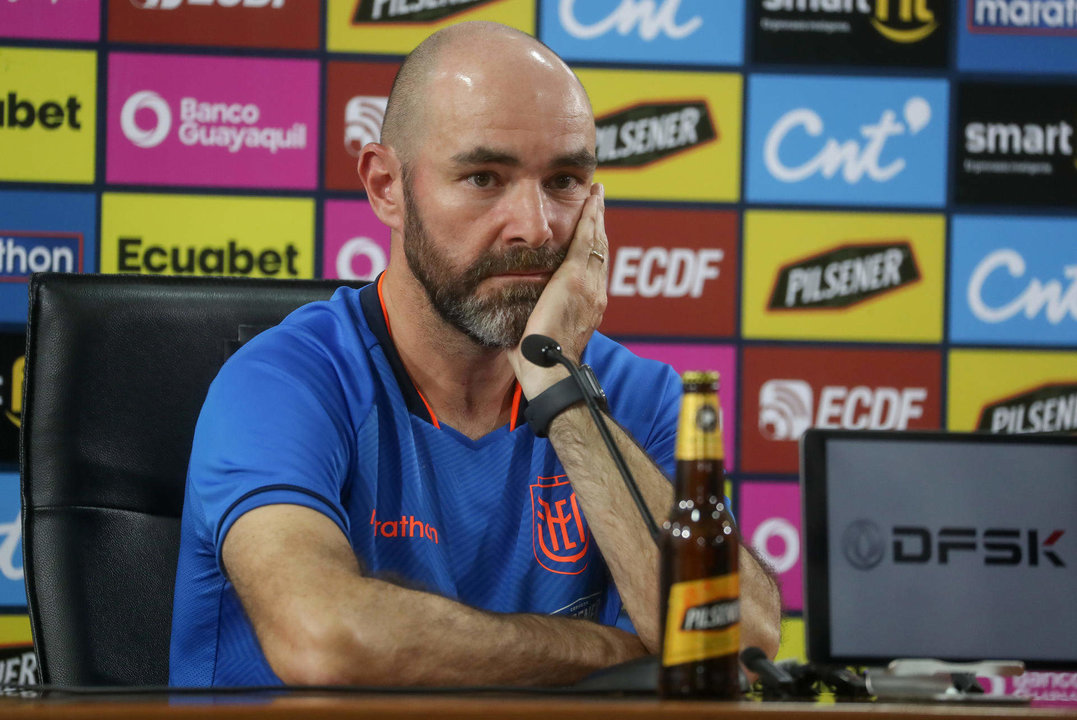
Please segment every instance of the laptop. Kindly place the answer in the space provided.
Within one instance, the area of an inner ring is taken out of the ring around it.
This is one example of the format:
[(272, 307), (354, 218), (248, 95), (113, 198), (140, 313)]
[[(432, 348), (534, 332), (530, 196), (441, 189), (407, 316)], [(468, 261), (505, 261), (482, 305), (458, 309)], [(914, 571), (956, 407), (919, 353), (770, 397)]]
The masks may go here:
[(1020, 660), (1033, 670), (1077, 669), (1077, 437), (1056, 435), (993, 435), (977, 433), (860, 431), (810, 429), (801, 438), (801, 479), (804, 537), (805, 617), (808, 659), (817, 664), (879, 666), (899, 658), (929, 658), (949, 661)]

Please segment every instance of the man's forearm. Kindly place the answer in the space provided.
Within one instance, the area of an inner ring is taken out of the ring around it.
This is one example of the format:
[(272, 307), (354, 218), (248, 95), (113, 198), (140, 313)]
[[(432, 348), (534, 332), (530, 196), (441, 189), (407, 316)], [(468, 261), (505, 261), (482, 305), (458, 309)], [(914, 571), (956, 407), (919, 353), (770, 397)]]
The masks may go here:
[[(658, 550), (620, 474), (606, 450), (587, 409), (581, 405), (562, 413), (551, 423), (549, 437), (573, 486), (581, 506), (640, 639), (650, 652), (657, 652), (660, 646)], [(606, 422), (638, 486), (651, 514), (660, 525), (668, 515), (672, 499), (672, 489), (669, 481), (649, 457), (619, 425), (607, 417)]]
[(410, 685), (441, 686), (486, 685), (548, 685), (573, 683), (593, 671), (646, 653), (635, 635), (586, 620), (530, 614), (500, 614), (479, 610), (440, 596), (400, 587), (377, 579), (360, 578), (358, 589), (346, 602), (323, 617), (335, 618), (308, 637), (298, 641), (308, 646), (298, 658), (279, 657), (280, 644), (260, 637), (272, 667), (285, 682), (303, 684)]

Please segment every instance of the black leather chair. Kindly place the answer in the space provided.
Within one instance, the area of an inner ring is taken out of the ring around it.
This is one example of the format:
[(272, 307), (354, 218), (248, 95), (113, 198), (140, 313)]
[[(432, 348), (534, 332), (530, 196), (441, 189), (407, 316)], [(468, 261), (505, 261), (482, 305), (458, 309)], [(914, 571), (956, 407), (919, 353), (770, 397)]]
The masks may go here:
[(226, 357), (256, 332), (277, 323), (298, 305), (329, 297), (341, 281), (296, 281), (45, 273), (31, 277), (21, 448), (24, 565), (30, 619), (42, 682), (59, 685), (161, 685), (167, 683), (172, 601), (186, 469), (196, 420), (208, 386)]

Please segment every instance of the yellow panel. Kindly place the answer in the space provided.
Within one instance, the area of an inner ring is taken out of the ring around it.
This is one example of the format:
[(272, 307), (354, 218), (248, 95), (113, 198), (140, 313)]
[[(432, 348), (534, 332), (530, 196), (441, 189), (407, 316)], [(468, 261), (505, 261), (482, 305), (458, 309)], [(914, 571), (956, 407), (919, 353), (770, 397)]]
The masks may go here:
[(950, 352), (947, 428), (951, 430), (972, 430), (976, 428), (982, 411), (986, 407), (1011, 397), (1028, 393), (1048, 385), (1060, 385), (1077, 386), (1077, 352), (1060, 352), (956, 350)]
[(739, 198), (742, 97), (743, 80), (740, 74), (722, 73), (578, 69), (577, 73), (590, 96), (596, 119), (637, 106), (655, 103), (704, 102), (717, 135), (715, 140), (688, 147), (643, 166), (628, 168), (600, 167), (595, 179), (605, 184), (607, 198), (732, 202)]
[[(751, 338), (917, 342), (940, 342), (942, 338), (945, 234), (945, 219), (941, 215), (762, 211), (748, 211), (744, 222), (743, 335)], [(906, 242), (910, 245), (921, 278), (840, 308), (769, 309), (768, 305), (782, 267), (850, 245), (881, 245)]]
[(802, 663), (807, 662), (806, 651), (806, 641), (804, 621), (800, 618), (787, 618), (782, 621), (782, 642), (776, 660), (795, 659)]
[(21, 49), (1, 47), (0, 53), (0, 180), (88, 183), (94, 182), (96, 135), (96, 78), (97, 56), (95, 51)]
[(531, 35), (535, 35), (535, 0), (497, 0), (469, 8), (464, 7), (438, 21), (430, 22), (393, 22), (394, 9), (406, 7), (400, 0), (375, 0), (375, 6), (380, 8), (380, 17), (386, 20), (375, 22), (352, 23), (352, 19), (359, 0), (329, 0), (327, 15), (327, 43), (329, 51), (405, 55), (435, 31), (460, 22), (478, 20), (497, 22), (517, 28)]
[(201, 275), (234, 275), (256, 277), (313, 278), (314, 242), (314, 201), (306, 199), (134, 194), (106, 193), (103, 198), (100, 265), (102, 272)]
[(0, 646), (16, 646), (32, 644), (32, 637), (29, 619), (27, 615), (0, 615)]

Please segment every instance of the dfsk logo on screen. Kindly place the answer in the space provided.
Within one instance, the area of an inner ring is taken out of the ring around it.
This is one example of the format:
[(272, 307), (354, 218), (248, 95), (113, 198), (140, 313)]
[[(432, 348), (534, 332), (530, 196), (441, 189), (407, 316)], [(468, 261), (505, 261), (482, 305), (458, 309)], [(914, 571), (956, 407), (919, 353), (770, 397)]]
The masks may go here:
[(768, 440), (796, 441), (808, 427), (829, 428), (887, 430), (906, 430), (911, 421), (923, 417), (923, 404), (927, 397), (927, 388), (921, 387), (908, 388), (828, 385), (821, 389), (817, 408), (813, 408), (813, 389), (809, 383), (798, 379), (776, 379), (766, 382), (761, 388), (759, 398), (760, 417), (759, 430)]
[(533, 546), (536, 560), (541, 566), (554, 573), (574, 575), (582, 573), (589, 565), (590, 534), (579, 508), (575, 493), (566, 475), (553, 477), (539, 477), (537, 482), (531, 485)]
[(980, 556), (983, 565), (1004, 567), (1021, 565), (1065, 568), (1066, 564), (1059, 554), (1057, 543), (1066, 534), (1064, 529), (1043, 530), (1037, 529), (954, 527), (931, 528), (915, 525), (895, 525), (890, 528), (891, 543), (885, 543), (885, 532), (872, 520), (861, 519), (849, 525), (842, 534), (842, 551), (850, 564), (861, 570), (868, 570), (878, 566), (885, 557), (887, 548), (891, 550), (891, 559), (894, 564), (929, 564), (950, 565), (968, 561), (973, 556)]

